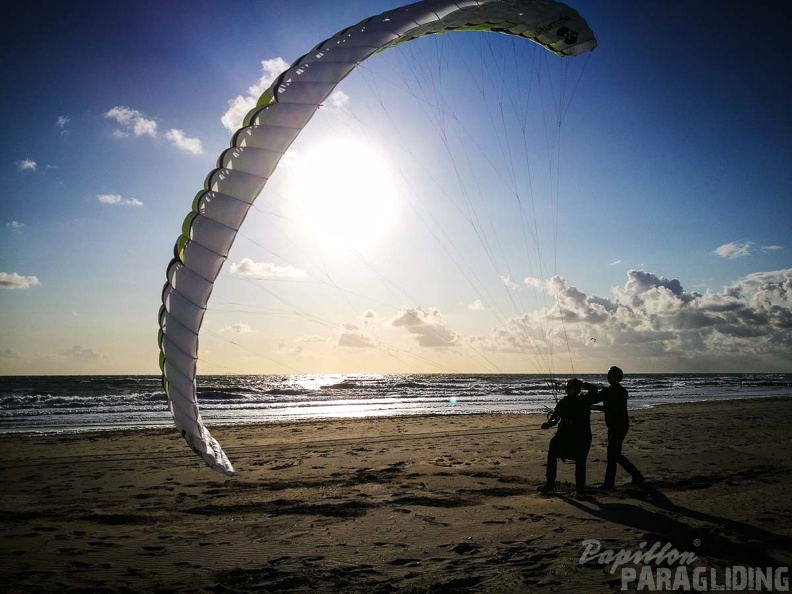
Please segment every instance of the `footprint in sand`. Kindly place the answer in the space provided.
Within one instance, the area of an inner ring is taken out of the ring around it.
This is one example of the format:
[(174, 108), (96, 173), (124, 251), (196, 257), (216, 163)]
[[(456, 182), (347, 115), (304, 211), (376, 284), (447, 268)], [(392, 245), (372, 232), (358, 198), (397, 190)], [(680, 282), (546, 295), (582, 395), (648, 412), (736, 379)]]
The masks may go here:
[(174, 562), (173, 565), (180, 568), (199, 569), (203, 567), (199, 564), (194, 563), (186, 561), (182, 561), (178, 562)]
[(62, 555), (75, 556), (81, 556), (88, 552), (87, 550), (70, 547), (65, 547), (57, 549), (58, 553)]
[(474, 543), (468, 542), (464, 542), (451, 547), (451, 550), (455, 553), (462, 555), (474, 554), (479, 551), (479, 547)]
[(388, 562), (389, 565), (396, 566), (408, 567), (419, 566), (421, 565), (421, 561), (417, 559), (406, 559), (399, 558)]

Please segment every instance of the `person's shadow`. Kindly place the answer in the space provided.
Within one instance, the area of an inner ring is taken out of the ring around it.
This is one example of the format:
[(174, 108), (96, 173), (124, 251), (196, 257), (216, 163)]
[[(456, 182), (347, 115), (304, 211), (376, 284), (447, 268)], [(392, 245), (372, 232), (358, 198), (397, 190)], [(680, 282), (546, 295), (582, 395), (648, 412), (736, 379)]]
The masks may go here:
[[(641, 488), (645, 496), (643, 500), (657, 509), (651, 509), (625, 502), (605, 502), (592, 498), (581, 501), (562, 496), (563, 500), (570, 505), (595, 517), (611, 522), (617, 523), (645, 532), (643, 539), (669, 543), (681, 553), (689, 552), (715, 562), (730, 565), (745, 565), (753, 567), (788, 567), (789, 560), (778, 559), (779, 554), (792, 553), (792, 538), (774, 533), (746, 523), (694, 510), (675, 504), (656, 488), (644, 484)], [(700, 526), (690, 526), (684, 519), (689, 519), (704, 523)]]

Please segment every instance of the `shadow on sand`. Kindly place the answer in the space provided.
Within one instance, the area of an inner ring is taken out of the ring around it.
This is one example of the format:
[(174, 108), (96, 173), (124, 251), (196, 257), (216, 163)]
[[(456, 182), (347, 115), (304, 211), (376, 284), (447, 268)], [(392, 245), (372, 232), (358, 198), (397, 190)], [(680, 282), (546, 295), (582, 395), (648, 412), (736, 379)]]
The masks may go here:
[(644, 532), (642, 539), (670, 544), (680, 552), (691, 552), (714, 562), (727, 565), (745, 565), (755, 567), (787, 567), (790, 560), (783, 560), (792, 550), (792, 538), (774, 533), (747, 523), (702, 512), (675, 504), (655, 487), (644, 484), (636, 495), (649, 507), (621, 501), (603, 501), (593, 497), (586, 500), (576, 500), (565, 496), (561, 497), (566, 503), (599, 519), (620, 524)]

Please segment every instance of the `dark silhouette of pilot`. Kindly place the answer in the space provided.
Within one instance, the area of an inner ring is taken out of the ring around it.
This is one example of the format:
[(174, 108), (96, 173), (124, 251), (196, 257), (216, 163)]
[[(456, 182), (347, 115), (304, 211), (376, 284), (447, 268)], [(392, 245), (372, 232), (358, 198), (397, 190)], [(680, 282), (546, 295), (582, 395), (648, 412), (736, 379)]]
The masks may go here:
[[(623, 372), (619, 367), (613, 366), (608, 371), (607, 378), (610, 386), (598, 390), (592, 400), (592, 405), (602, 402), (602, 406), (594, 406), (593, 408), (604, 411), (606, 425), (608, 430), (607, 463), (604, 481), (601, 488), (606, 489), (614, 489), (617, 467), (620, 466), (630, 474), (633, 484), (643, 484), (645, 479), (638, 469), (627, 458), (622, 452), (623, 443), (630, 426), (627, 406), (628, 392), (621, 384), (623, 377)], [(587, 383), (583, 386), (593, 387), (596, 392), (597, 388)]]
[(538, 490), (545, 493), (552, 492), (555, 488), (558, 458), (575, 461), (575, 481), (577, 494), (584, 495), (586, 483), (586, 465), (592, 439), (590, 420), (592, 399), (596, 392), (596, 386), (590, 386), (591, 391), (586, 395), (582, 395), (583, 382), (575, 377), (566, 382), (566, 396), (560, 400), (546, 422), (542, 424), (542, 429), (548, 429), (558, 423), (558, 429), (549, 444), (546, 468), (546, 484)]

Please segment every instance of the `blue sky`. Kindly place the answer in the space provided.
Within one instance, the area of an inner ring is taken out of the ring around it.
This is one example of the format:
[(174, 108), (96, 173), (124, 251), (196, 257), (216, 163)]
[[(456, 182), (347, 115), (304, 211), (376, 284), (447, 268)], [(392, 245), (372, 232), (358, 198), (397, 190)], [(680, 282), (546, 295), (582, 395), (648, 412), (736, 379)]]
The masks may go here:
[[(599, 46), (591, 55), (563, 61), (520, 44), (481, 41), (485, 34), (456, 33), (419, 41), (368, 60), (349, 77), (304, 131), (255, 205), (216, 284), (201, 336), (201, 373), (444, 371), (597, 372), (616, 362), (631, 371), (788, 371), (792, 353), (792, 174), (792, 118), (788, 105), (792, 56), (785, 35), (792, 11), (786, 2), (594, 2), (572, 2), (596, 34)], [(228, 146), (234, 103), (245, 104), (284, 61), (288, 64), (337, 31), (400, 2), (288, 2), (45, 2), (18, 6), (4, 21), (3, 42), (9, 61), (3, 70), (0, 229), (0, 373), (157, 373), (156, 318), (164, 275), (185, 214), (220, 152)], [(509, 105), (529, 87), (528, 156), (502, 132), (493, 123), (499, 97)], [(551, 105), (563, 90), (570, 97), (557, 150)], [(501, 182), (511, 161), (518, 172), (514, 187)], [(520, 68), (499, 75), (497, 65), (514, 59)], [(335, 171), (347, 192), (329, 189)], [(367, 198), (363, 205), (342, 203), (356, 193)], [(524, 209), (516, 216), (515, 187)]]

